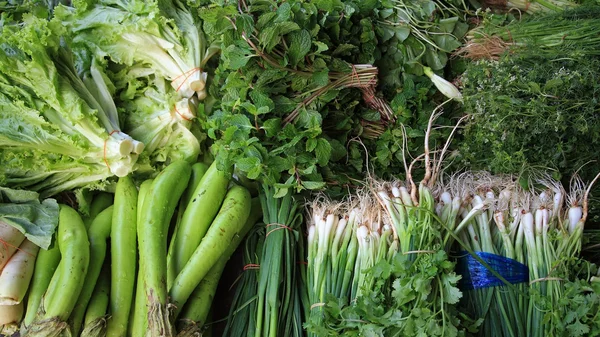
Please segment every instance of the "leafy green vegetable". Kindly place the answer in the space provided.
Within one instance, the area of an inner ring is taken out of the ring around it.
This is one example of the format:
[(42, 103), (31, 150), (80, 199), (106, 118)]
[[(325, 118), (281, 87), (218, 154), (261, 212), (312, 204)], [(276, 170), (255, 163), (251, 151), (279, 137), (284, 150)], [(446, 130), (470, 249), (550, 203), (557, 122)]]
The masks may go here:
[(119, 106), (119, 113), (123, 118), (123, 130), (146, 145), (145, 150), (139, 161), (155, 167), (159, 164), (181, 159), (192, 163), (196, 161), (200, 152), (200, 142), (204, 138), (202, 133), (189, 131), (195, 124), (197, 107), (186, 98), (181, 98), (176, 91), (172, 89), (164, 78), (157, 76), (147, 67), (138, 64), (132, 67), (123, 67), (111, 64), (110, 71), (106, 72), (115, 84), (116, 101)]
[[(402, 2), (375, 2), (341, 1), (324, 4), (297, 0), (282, 3), (275, 1), (247, 1), (238, 8), (237, 2), (227, 2), (218, 9), (206, 8), (200, 10), (206, 32), (211, 35), (222, 35), (222, 56), (208, 93), (218, 100), (203, 127), (213, 144), (213, 151), (222, 167), (235, 163), (240, 174), (275, 185), (279, 197), (292, 190), (299, 191), (326, 188), (330, 194), (344, 194), (347, 187), (364, 177), (365, 168), (372, 168), (376, 174), (398, 176), (402, 173), (403, 143), (402, 125), (409, 127), (406, 149), (410, 151), (420, 148), (430, 112), (435, 108), (431, 81), (423, 74), (421, 63), (429, 64), (424, 55), (409, 48), (408, 35), (414, 40), (417, 35), (435, 45), (436, 60), (444, 58), (459, 45), (457, 41), (466, 32), (461, 9), (440, 13), (434, 10), (442, 5), (435, 2), (410, 5), (410, 12), (415, 18), (405, 35), (389, 33), (398, 29), (404, 11)], [(432, 134), (432, 140), (448, 134), (447, 129)], [(412, 57), (396, 57), (399, 49), (405, 50)], [(439, 71), (447, 64), (438, 61), (432, 68)], [(383, 92), (376, 91), (379, 78)], [(441, 124), (450, 124), (449, 119), (441, 119)], [(425, 23), (432, 16), (436, 17), (434, 21)], [(380, 70), (367, 64), (381, 66)]]
[(0, 50), (0, 131), (0, 161), (4, 164), (0, 168), (0, 181), (3, 185), (40, 191), (45, 196), (84, 186), (99, 188), (108, 177), (126, 175), (134, 169), (138, 155), (143, 150), (143, 144), (121, 131), (116, 107), (108, 91), (109, 86), (100, 66), (93, 59), (77, 54), (74, 59), (69, 48), (69, 35), (59, 21), (49, 21), (27, 15), (22, 23), (12, 22), (1, 27)]
[[(557, 175), (569, 178), (576, 172), (586, 181), (591, 181), (598, 171), (595, 165), (588, 163), (597, 159), (597, 149), (600, 145), (599, 88), (596, 80), (600, 63), (599, 59), (590, 57), (549, 60), (545, 58), (511, 56), (497, 61), (479, 61), (469, 66), (463, 78), (465, 103), (465, 110), (471, 114), (461, 137), (457, 142), (461, 158), (460, 165), (499, 173), (518, 173), (535, 168), (547, 168), (556, 170)], [(590, 212), (597, 214), (597, 206), (592, 202)]]
[(48, 249), (51, 244), (53, 234), (58, 224), (59, 206), (55, 199), (51, 199), (39, 200), (39, 194), (31, 191), (15, 190), (3, 187), (0, 187), (0, 221), (16, 228), (20, 231), (33, 243), (44, 249)]
[(145, 1), (131, 0), (109, 1), (82, 1), (74, 1), (75, 10), (68, 10), (63, 7), (57, 12), (57, 16), (70, 23), (77, 33), (76, 40), (86, 45), (99, 56), (108, 56), (116, 62), (130, 66), (137, 62), (148, 64), (157, 74), (171, 81), (172, 87), (184, 97), (190, 97), (197, 93), (199, 99), (204, 99), (206, 93), (204, 89), (207, 78), (205, 67), (210, 58), (220, 50), (214, 45), (208, 45), (197, 16), (193, 11), (196, 7), (178, 0), (165, 0)]

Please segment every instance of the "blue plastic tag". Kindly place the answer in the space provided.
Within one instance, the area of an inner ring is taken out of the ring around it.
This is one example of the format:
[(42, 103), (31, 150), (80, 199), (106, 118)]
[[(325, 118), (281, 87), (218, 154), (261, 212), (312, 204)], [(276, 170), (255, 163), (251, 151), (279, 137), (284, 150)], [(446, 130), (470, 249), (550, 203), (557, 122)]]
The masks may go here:
[[(487, 267), (482, 264), (474, 257), (466, 251), (461, 251), (457, 263), (457, 270), (462, 277), (459, 283), (460, 290), (470, 290), (498, 286), (505, 286), (504, 282), (493, 274)], [(527, 266), (515, 260), (490, 253), (482, 252), (475, 252), (489, 267), (511, 284), (517, 284), (529, 281), (529, 270)]]

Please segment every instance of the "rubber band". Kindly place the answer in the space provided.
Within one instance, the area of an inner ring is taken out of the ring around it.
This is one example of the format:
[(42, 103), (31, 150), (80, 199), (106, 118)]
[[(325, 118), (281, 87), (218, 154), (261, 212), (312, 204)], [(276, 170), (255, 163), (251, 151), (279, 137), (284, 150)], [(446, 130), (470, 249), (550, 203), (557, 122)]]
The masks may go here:
[(176, 89), (176, 92), (179, 92), (188, 79), (196, 72), (202, 70), (198, 67), (194, 68), (193, 68), (184, 73), (173, 80), (172, 83), (177, 81), (177, 80), (183, 76), (186, 76), (181, 83)]
[(306, 261), (298, 261), (297, 264), (306, 265), (308, 265), (308, 262)]
[(372, 86), (368, 86), (370, 87), (362, 88), (363, 99), (368, 106), (374, 109), (378, 108), (377, 107), (374, 101), (375, 97), (375, 91)]
[(186, 117), (182, 114), (181, 113), (177, 108), (176, 104), (174, 108), (176, 113), (176, 114), (180, 116), (183, 119), (187, 121), (191, 121), (192, 120)]
[(267, 224), (266, 227), (275, 226), (277, 226), (277, 228), (273, 229), (266, 233), (265, 237), (267, 237), (273, 232), (282, 229), (287, 229), (291, 231), (293, 231), (293, 229), (292, 228), (282, 224), (276, 223), (270, 223), (272, 224)]
[(176, 77), (171, 81), (174, 82), (183, 77), (187, 75), (186, 80), (189, 75), (188, 73), (194, 74), (193, 73), (196, 71), (201, 69), (198, 67), (194, 67), (196, 68), (192, 68)]
[(434, 250), (414, 250), (412, 251), (408, 251), (403, 253), (403, 255), (415, 254), (419, 254), (423, 253), (430, 254), (436, 253), (436, 251)]
[(26, 254), (32, 256), (30, 257), (34, 257), (37, 256), (27, 251), (20, 248), (20, 246), (16, 246), (9, 243), (2, 239), (0, 239), (0, 244), (5, 248), (3, 249), (8, 250), (8, 247), (10, 247), (14, 248), (18, 251), (24, 252)]
[(360, 78), (356, 69), (355, 65), (353, 63), (351, 66), (352, 70), (351, 75), (351, 82), (350, 86), (359, 86), (355, 84), (355, 77), (358, 84), (360, 84)]
[(312, 304), (310, 308), (311, 310), (315, 308), (324, 306), (327, 304), (323, 302), (318, 302), (320, 303), (316, 303)]
[(526, 1), (525, 11), (527, 12), (528, 11), (531, 4), (531, 3), (530, 1)]
[(549, 281), (565, 281), (564, 279), (557, 277), (546, 277), (544, 278), (540, 278), (530, 281), (529, 285), (530, 284), (531, 285), (538, 282)]
[(260, 269), (260, 265), (258, 264), (248, 264), (243, 267), (244, 272), (245, 271), (250, 270), (256, 270)]
[(104, 140), (103, 149), (103, 160), (110, 172), (110, 167), (108, 161), (106, 157), (107, 153), (106, 154), (107, 148), (107, 143), (111, 136), (115, 133), (121, 132), (120, 131), (115, 129), (109, 133), (109, 135), (105, 141)]

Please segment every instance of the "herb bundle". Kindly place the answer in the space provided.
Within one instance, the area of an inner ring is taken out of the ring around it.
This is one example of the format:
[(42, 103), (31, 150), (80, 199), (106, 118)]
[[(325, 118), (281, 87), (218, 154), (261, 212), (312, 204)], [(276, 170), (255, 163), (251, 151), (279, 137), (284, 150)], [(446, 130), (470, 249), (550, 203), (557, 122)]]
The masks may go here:
[[(575, 268), (576, 263), (585, 264), (580, 258), (583, 230), (587, 217), (587, 200), (589, 189), (575, 178), (571, 193), (567, 194), (560, 183), (547, 176), (542, 176), (531, 182), (531, 189), (523, 190), (515, 179), (505, 176), (493, 176), (486, 173), (474, 173), (468, 172), (454, 178), (449, 187), (452, 191), (460, 191), (462, 207), (455, 233), (467, 251), (465, 260), (470, 260), (461, 271), (464, 282), (460, 285), (466, 290), (465, 307), (477, 319), (484, 319), (478, 334), (484, 336), (558, 336), (567, 333), (573, 336), (580, 336), (599, 328), (592, 308), (598, 305), (596, 292), (591, 287), (590, 278), (595, 272), (595, 266), (587, 266), (589, 275), (579, 275), (580, 268)], [(590, 295), (588, 305), (577, 313), (563, 300), (567, 293), (573, 297), (575, 291)], [(580, 287), (585, 284), (589, 285), (587, 289)]]

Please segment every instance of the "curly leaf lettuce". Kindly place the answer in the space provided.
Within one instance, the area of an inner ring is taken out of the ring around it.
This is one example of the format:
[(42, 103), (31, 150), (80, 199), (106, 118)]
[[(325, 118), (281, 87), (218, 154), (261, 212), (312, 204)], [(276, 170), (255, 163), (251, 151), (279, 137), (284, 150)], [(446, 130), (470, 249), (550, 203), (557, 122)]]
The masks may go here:
[(206, 95), (205, 89), (207, 74), (204, 70), (207, 61), (220, 50), (216, 45), (209, 45), (201, 28), (201, 23), (188, 7), (179, 0), (139, 1), (133, 0), (101, 1), (74, 1), (75, 11), (69, 11), (63, 8), (56, 13), (64, 21), (69, 22), (77, 33), (77, 41), (86, 44), (99, 55), (108, 56), (116, 62), (130, 66), (138, 62), (147, 64), (159, 75), (171, 81), (171, 85), (181, 96), (190, 98), (195, 94), (202, 100)]
[(89, 66), (78, 71), (69, 46), (68, 35), (60, 22), (26, 16), (23, 23), (4, 25), (0, 31), (0, 163), (0, 181), (4, 186), (37, 190), (45, 197), (68, 189), (99, 184), (113, 175), (124, 176), (133, 171), (139, 154), (145, 146), (121, 131), (119, 125), (119, 117), (100, 66), (93, 60), (87, 62)]

